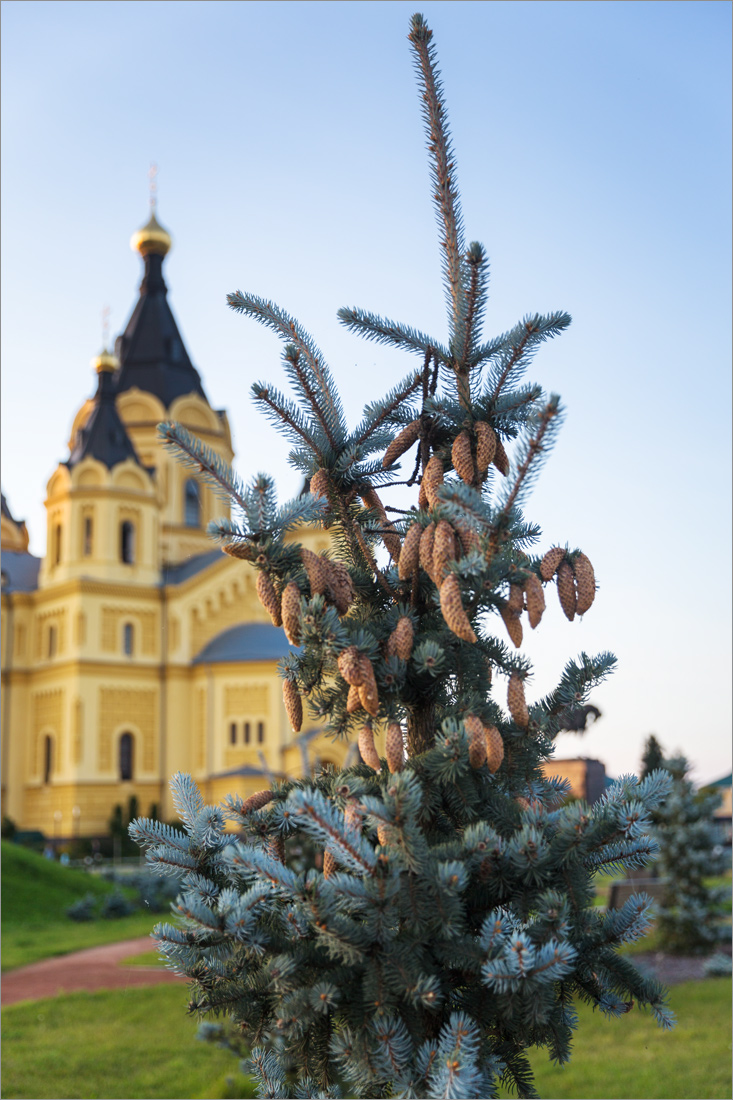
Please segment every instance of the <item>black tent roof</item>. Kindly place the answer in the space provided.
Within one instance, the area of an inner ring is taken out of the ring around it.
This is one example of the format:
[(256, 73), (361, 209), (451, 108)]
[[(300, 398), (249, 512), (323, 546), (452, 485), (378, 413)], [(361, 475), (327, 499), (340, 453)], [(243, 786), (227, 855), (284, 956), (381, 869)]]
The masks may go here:
[(101, 462), (110, 469), (129, 458), (141, 465), (139, 458), (115, 407), (115, 388), (112, 373), (103, 369), (99, 374), (99, 380), (93, 408), (87, 422), (77, 433), (71, 453), (66, 465), (71, 468), (86, 457), (92, 457)]

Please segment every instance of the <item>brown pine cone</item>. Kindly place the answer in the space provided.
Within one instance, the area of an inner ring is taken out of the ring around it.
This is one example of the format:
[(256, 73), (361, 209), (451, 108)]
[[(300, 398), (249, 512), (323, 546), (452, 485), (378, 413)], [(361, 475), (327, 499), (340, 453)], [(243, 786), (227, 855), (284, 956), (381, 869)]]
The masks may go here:
[(519, 808), (523, 811), (528, 811), (530, 808), (530, 804), (528, 800), (520, 796), (513, 799)]
[(477, 639), (463, 606), (458, 581), (454, 574), (449, 574), (443, 582), (440, 588), (440, 594), (441, 610), (445, 621), (451, 631), (464, 640), (475, 643)]
[(273, 796), (273, 792), (269, 789), (255, 792), (244, 801), (239, 811), (240, 816), (244, 816), (252, 812), (261, 808), (272, 800)]
[(419, 564), (419, 553), (420, 541), (423, 529), (419, 522), (414, 522), (407, 531), (403, 544), (398, 566), (398, 573), (400, 580), (405, 581), (410, 580)]
[(347, 713), (352, 714), (361, 708), (361, 704), (358, 685), (350, 685), (349, 688), (346, 707)]
[(301, 730), (303, 719), (303, 712), (302, 701), (295, 682), (287, 678), (283, 683), (283, 697), (285, 707), (293, 732), (297, 733)]
[(469, 759), (470, 763), (473, 768), (479, 768), (486, 760), (486, 755), (485, 732), (483, 724), (477, 716), (472, 714), (466, 714), (463, 719), (463, 724), (469, 738)]
[(397, 624), (387, 640), (387, 656), (395, 656), (405, 661), (409, 660), (412, 652), (414, 633), (412, 622), (408, 616), (401, 616)]
[(306, 570), (308, 576), (312, 594), (325, 594), (328, 588), (329, 576), (328, 564), (324, 558), (314, 553), (306, 548), (301, 548), (301, 559)]
[(381, 762), (375, 747), (373, 731), (372, 727), (370, 723), (366, 723), (359, 732), (358, 739), (358, 745), (360, 754), (364, 763), (377, 772), (381, 771)]
[(487, 764), (491, 773), (495, 773), (502, 763), (504, 756), (504, 747), (503, 740), (499, 731), (494, 725), (485, 726), (485, 740)]
[(433, 455), (428, 462), (424, 472), (422, 482), (425, 488), (429, 505), (432, 509), (439, 502), (436, 494), (437, 489), (443, 484), (444, 478), (444, 473), (443, 466), (437, 455)]
[(295, 645), (300, 645), (300, 616), (301, 598), (299, 589), (295, 582), (291, 582), (284, 588), (281, 604), (282, 624), (289, 642)]
[(326, 564), (328, 575), (328, 592), (340, 616), (346, 614), (355, 597), (355, 591), (352, 579), (345, 565), (339, 562), (323, 559)]
[(229, 556), (242, 560), (253, 561), (257, 555), (257, 551), (252, 543), (242, 540), (241, 541), (231, 542), (222, 547), (222, 551)]
[(256, 588), (258, 596), (262, 605), (268, 612), (274, 625), (278, 627), (282, 625), (281, 608), (281, 604), (271, 580), (268, 575), (264, 570), (260, 570), (257, 577)]
[(567, 560), (563, 560), (557, 571), (557, 587), (559, 600), (564, 613), (571, 622), (574, 618), (577, 606), (577, 593), (575, 585), (575, 577), (572, 569)]
[(436, 526), (433, 544), (432, 565), (433, 563), (432, 575), (436, 584), (440, 586), (447, 573), (448, 564), (456, 558), (455, 536), (451, 524), (444, 520), (440, 520)]
[(401, 547), (401, 541), (392, 524), (389, 520), (382, 502), (373, 487), (369, 486), (360, 493), (362, 501), (367, 508), (377, 513), (382, 530), (380, 536), (385, 546), (395, 562), (399, 562)]
[(311, 494), (319, 498), (327, 498), (330, 481), (329, 475), (327, 469), (321, 468), (312, 476), (309, 487)]
[(458, 535), (464, 551), (467, 554), (474, 550), (480, 552), (481, 546), (478, 532), (465, 521), (453, 519), (451, 522), (454, 529)]
[(377, 832), (378, 842), (381, 846), (386, 847), (388, 843), (388, 831), (386, 826), (380, 824), (377, 828)]
[(512, 672), (509, 680), (508, 691), (508, 708), (515, 724), (523, 729), (527, 729), (529, 722), (529, 714), (525, 699), (524, 684), (518, 673)]
[(328, 850), (324, 850), (323, 859), (323, 876), (327, 879), (337, 872), (337, 862), (332, 853)]
[(404, 766), (404, 755), (403, 738), (401, 726), (396, 722), (390, 722), (387, 727), (385, 745), (386, 758), (390, 772), (393, 773), (401, 771)]
[(338, 668), (344, 680), (351, 685), (358, 686), (363, 683), (363, 678), (364, 674), (361, 662), (361, 655), (357, 647), (352, 645), (343, 651), (337, 659)]
[(419, 548), (419, 562), (424, 571), (433, 579), (433, 551), (436, 525), (432, 521), (423, 531), (420, 539)]
[(587, 556), (581, 552), (576, 555), (572, 565), (577, 587), (577, 604), (575, 610), (578, 615), (584, 614), (590, 607), (594, 601), (595, 595), (595, 579), (593, 567)]
[(346, 805), (344, 811), (344, 816), (345, 826), (360, 832), (362, 824), (362, 817), (354, 802), (350, 801)]
[(359, 694), (362, 705), (367, 712), (374, 717), (377, 715), (379, 706), (379, 698), (377, 685), (372, 664), (368, 657), (361, 653), (360, 658), (360, 666), (362, 678), (362, 682), (358, 685)]
[(524, 584), (524, 589), (526, 600), (526, 604), (530, 625), (532, 629), (536, 628), (540, 621), (545, 608), (545, 600), (541, 582), (534, 573), (529, 573)]
[(278, 836), (268, 838), (267, 845), (270, 855), (281, 863), (285, 863), (285, 843), (283, 837)]
[(508, 474), (510, 467), (510, 462), (507, 454), (501, 441), (497, 435), (495, 453), (493, 459), (493, 463), (500, 472), (505, 476)]
[(419, 488), (418, 506), (421, 511), (427, 511), (430, 507), (430, 506), (426, 490), (424, 485), (421, 481)]
[(495, 455), (497, 438), (490, 424), (483, 421), (477, 421), (474, 426), (477, 442), (477, 460), (478, 472), (481, 479), (484, 480)]
[(565, 549), (560, 547), (554, 547), (545, 554), (540, 564), (540, 573), (543, 580), (548, 581), (552, 579), (560, 564), (565, 557), (566, 553)]
[(452, 445), (451, 458), (456, 471), (464, 482), (469, 485), (473, 484), (475, 474), (474, 465), (471, 449), (471, 441), (468, 432), (464, 430), (457, 436)]
[(521, 614), (524, 608), (524, 595), (522, 587), (517, 584), (511, 583), (509, 587), (509, 597), (506, 605), (508, 609), (518, 615)]
[(419, 437), (421, 420), (419, 418), (409, 423), (405, 428), (404, 427), (389, 445), (382, 460), (382, 464), (383, 468), (387, 468), (411, 447)]
[(523, 630), (519, 612), (511, 610), (508, 604), (499, 610), (510, 638), (517, 649), (521, 646), (523, 638)]

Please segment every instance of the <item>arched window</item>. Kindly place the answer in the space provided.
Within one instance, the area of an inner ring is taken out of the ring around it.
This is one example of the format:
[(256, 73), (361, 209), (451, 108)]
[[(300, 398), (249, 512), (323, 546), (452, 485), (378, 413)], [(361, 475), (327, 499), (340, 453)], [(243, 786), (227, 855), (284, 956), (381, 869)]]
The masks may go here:
[(122, 562), (128, 564), (134, 563), (135, 557), (135, 526), (130, 520), (124, 520), (120, 527), (120, 557)]
[(264, 722), (258, 722), (257, 727), (257, 737), (258, 743), (264, 743)]
[(91, 516), (84, 516), (83, 537), (83, 556), (87, 557), (92, 555), (93, 551), (93, 521)]
[(184, 488), (184, 522), (186, 526), (197, 527), (200, 525), (200, 491), (198, 483), (195, 479), (187, 479)]
[(123, 629), (123, 649), (124, 655), (131, 657), (133, 655), (134, 645), (134, 627), (132, 623), (125, 623)]
[(48, 784), (51, 778), (53, 762), (53, 742), (51, 736), (46, 736), (44, 743), (44, 784)]
[(132, 780), (133, 776), (134, 754), (134, 740), (131, 733), (126, 732), (121, 735), (119, 743), (119, 763), (120, 781), (126, 781)]
[(230, 744), (235, 746), (237, 739), (237, 724), (234, 722), (230, 723), (229, 732)]
[(55, 625), (50, 625), (48, 632), (48, 645), (47, 649), (49, 659), (55, 656), (57, 648), (57, 629)]
[(54, 528), (54, 564), (59, 564), (61, 560), (62, 548), (62, 528), (61, 524), (56, 524)]

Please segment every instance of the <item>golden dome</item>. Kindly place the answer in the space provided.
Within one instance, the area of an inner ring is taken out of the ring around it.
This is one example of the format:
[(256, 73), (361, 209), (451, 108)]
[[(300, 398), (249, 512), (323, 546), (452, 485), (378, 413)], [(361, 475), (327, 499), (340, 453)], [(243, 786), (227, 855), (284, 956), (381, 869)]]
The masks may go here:
[(91, 365), (98, 373), (107, 372), (114, 372), (120, 365), (118, 359), (111, 353), (105, 349), (96, 357), (91, 361)]
[(132, 249), (137, 251), (143, 256), (153, 253), (165, 256), (172, 246), (172, 239), (170, 235), (157, 221), (154, 213), (152, 213), (149, 222), (132, 236), (130, 244)]

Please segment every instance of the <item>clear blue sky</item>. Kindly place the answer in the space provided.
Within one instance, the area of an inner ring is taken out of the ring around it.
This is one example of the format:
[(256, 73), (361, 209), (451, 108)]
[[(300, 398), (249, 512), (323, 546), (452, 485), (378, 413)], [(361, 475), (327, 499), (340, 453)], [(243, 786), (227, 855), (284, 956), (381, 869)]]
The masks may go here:
[[(568, 624), (554, 603), (526, 649), (536, 661), (535, 693), (552, 688), (566, 660), (581, 651), (615, 650), (620, 670), (594, 697), (604, 717), (583, 740), (564, 736), (557, 753), (599, 757), (612, 775), (637, 769), (644, 738), (654, 731), (668, 750), (684, 750), (702, 781), (730, 771), (730, 3), (704, 0), (665, 2), (433, 2), (421, 5), (436, 36), (449, 107), (467, 237), (485, 243), (493, 265), (486, 334), (502, 332), (527, 312), (567, 309), (575, 319), (568, 333), (539, 352), (531, 376), (563, 396), (568, 415), (561, 439), (525, 511), (544, 528), (543, 547), (568, 541), (591, 556), (601, 588), (583, 622)], [(335, 321), (337, 307), (358, 304), (445, 337), (444, 308), (423, 134), (406, 35), (413, 2), (124, 2), (6, 0), (2, 5), (2, 482), (12, 510), (28, 521), (34, 553), (45, 549), (44, 486), (66, 449), (73, 414), (95, 387), (89, 361), (101, 345), (100, 310), (109, 303), (113, 336), (124, 327), (135, 300), (142, 267), (127, 241), (147, 216), (147, 171), (158, 162), (159, 217), (175, 239), (165, 267), (172, 307), (212, 404), (229, 409), (241, 474), (269, 469), (289, 496), (299, 485), (271, 428), (252, 409), (248, 388), (256, 378), (282, 378), (277, 338), (225, 308), (225, 293), (240, 288), (273, 298), (312, 331), (340, 381), (351, 418), (414, 362), (351, 337)]]

